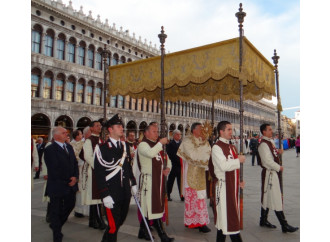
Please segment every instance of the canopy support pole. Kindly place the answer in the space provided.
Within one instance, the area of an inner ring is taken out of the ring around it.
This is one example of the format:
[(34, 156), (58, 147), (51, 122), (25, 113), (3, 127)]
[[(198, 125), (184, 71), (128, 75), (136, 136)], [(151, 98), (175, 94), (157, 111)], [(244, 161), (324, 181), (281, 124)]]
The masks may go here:
[[(247, 13), (243, 12), (242, 3), (240, 3), (239, 7), (240, 5), (239, 11), (234, 15), (237, 17), (239, 25), (238, 24), (239, 30), (239, 73), (241, 74), (242, 69), (243, 49), (243, 26), (244, 18), (246, 14)], [(241, 79), (239, 80), (240, 86), (240, 110), (239, 108), (240, 116), (240, 153), (242, 156), (243, 152), (243, 114), (244, 110), (243, 105), (243, 84)], [(243, 190), (244, 189), (240, 188), (240, 228), (242, 231), (243, 227)], [(244, 164), (240, 163), (240, 182), (244, 181), (243, 180), (243, 165)]]
[[(165, 40), (167, 36), (164, 32), (164, 28), (162, 25), (161, 30), (161, 34), (158, 35), (161, 45), (161, 101), (160, 99), (161, 103), (160, 102), (161, 108), (161, 132), (160, 137), (162, 138), (167, 137), (166, 123), (165, 112), (165, 101), (164, 80), (164, 64), (165, 50), (164, 46)], [(169, 225), (168, 212), (168, 207), (167, 186), (167, 178), (165, 175), (164, 178), (165, 188), (163, 192), (165, 193), (165, 211), (166, 225)], [(163, 155), (164, 153), (163, 160), (163, 169), (167, 169), (167, 162), (166, 145), (163, 145)]]
[[(282, 107), (281, 106), (281, 102), (279, 86), (279, 82), (278, 65), (279, 56), (277, 56), (276, 49), (274, 49), (274, 56), (272, 57), (275, 68), (276, 87), (277, 95), (277, 111), (278, 125), (279, 143), (279, 148), (282, 149), (283, 149), (282, 139), (281, 124), (281, 111)], [(282, 198), (282, 203), (283, 201), (283, 173), (281, 170), (279, 174), (280, 181), (280, 185)], [(279, 154), (279, 158), (280, 166), (282, 166), (282, 154)]]

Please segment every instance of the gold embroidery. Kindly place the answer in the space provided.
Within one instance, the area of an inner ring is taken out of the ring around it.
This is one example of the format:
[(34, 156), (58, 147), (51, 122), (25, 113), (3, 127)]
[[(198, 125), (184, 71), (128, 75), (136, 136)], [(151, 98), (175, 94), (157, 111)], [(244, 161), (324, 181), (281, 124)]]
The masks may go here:
[(187, 182), (189, 186), (190, 187), (197, 190), (205, 190), (206, 188), (205, 169), (201, 167), (196, 166), (189, 164), (188, 163), (187, 178)]

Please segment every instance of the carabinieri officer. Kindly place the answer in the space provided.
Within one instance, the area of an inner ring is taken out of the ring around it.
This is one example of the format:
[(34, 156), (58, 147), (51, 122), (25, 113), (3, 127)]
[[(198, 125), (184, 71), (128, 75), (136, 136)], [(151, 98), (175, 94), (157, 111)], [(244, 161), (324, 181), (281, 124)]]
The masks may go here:
[(124, 222), (128, 213), (129, 206), (131, 198), (131, 189), (135, 195), (137, 190), (135, 177), (132, 172), (132, 168), (129, 161), (130, 154), (130, 150), (127, 144), (119, 139), (123, 136), (123, 124), (121, 119), (118, 114), (117, 114), (107, 121), (106, 126), (109, 132), (109, 139), (101, 146), (97, 146), (95, 149), (95, 169), (97, 180), (97, 185), (99, 189), (103, 203), (106, 208), (106, 215), (108, 222), (108, 226), (102, 238), (102, 242), (112, 242), (117, 241), (117, 234), (120, 227)]

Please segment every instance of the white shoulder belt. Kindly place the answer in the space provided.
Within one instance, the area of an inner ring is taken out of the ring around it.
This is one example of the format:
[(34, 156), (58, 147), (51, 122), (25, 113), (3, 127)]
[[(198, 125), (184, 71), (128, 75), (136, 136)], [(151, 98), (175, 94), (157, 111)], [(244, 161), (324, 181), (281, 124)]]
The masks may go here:
[[(121, 158), (116, 161), (113, 159), (109, 162), (104, 160), (102, 156), (101, 152), (99, 148), (99, 145), (96, 145), (94, 153), (94, 160), (96, 155), (99, 162), (102, 166), (106, 168), (107, 171), (113, 171), (105, 177), (107, 182), (109, 180), (114, 176), (120, 171), (121, 171), (121, 181), (123, 176), (122, 171), (122, 167), (127, 155), (126, 150), (126, 146), (124, 142), (122, 140), (122, 144), (124, 148), (123, 155)], [(108, 142), (109, 149), (110, 148), (112, 147), (110, 142)]]

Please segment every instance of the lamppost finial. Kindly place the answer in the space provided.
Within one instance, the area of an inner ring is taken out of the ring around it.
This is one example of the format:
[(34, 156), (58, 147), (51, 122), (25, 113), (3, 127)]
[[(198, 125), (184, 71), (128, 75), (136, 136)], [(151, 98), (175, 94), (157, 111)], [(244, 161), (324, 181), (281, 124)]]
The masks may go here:
[(280, 56), (277, 55), (276, 50), (275, 48), (274, 50), (274, 56), (272, 57), (273, 61), (273, 64), (274, 62), (276, 69), (277, 67), (278, 61), (280, 57)]
[(240, 24), (239, 26), (240, 28), (244, 25), (241, 24), (244, 22), (244, 17), (247, 15), (245, 14), (247, 13), (243, 12), (242, 3), (241, 4), (240, 2), (239, 7), (240, 5), (239, 12), (238, 11), (235, 15), (238, 19), (238, 23)]
[(165, 42), (165, 40), (167, 37), (166, 33), (165, 35), (164, 32), (164, 28), (165, 27), (161, 26), (161, 34), (158, 35), (158, 36), (160, 40), (160, 42), (162, 45), (163, 46)]

